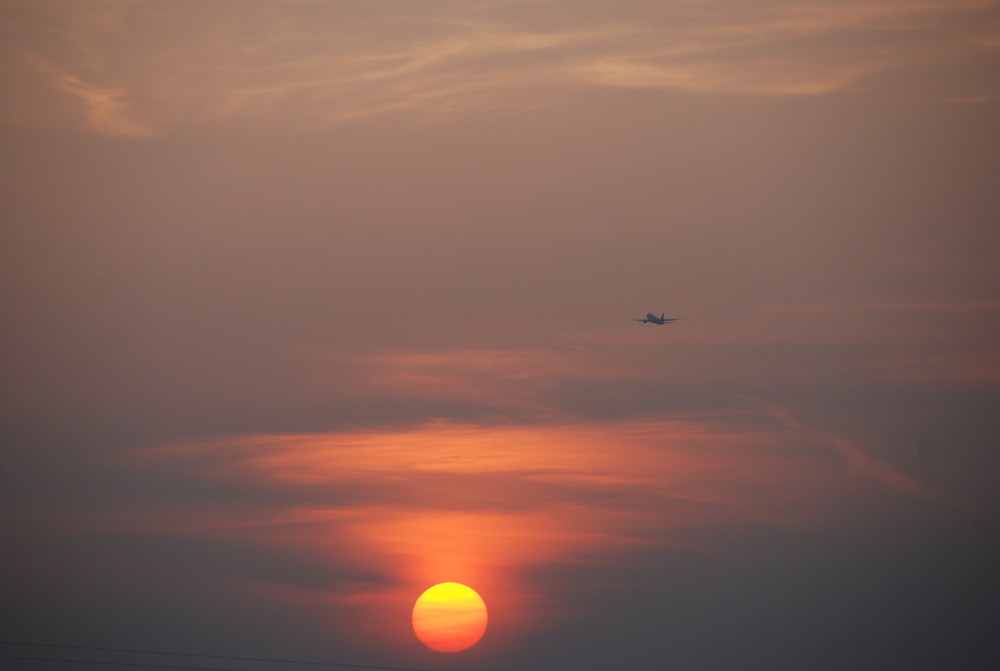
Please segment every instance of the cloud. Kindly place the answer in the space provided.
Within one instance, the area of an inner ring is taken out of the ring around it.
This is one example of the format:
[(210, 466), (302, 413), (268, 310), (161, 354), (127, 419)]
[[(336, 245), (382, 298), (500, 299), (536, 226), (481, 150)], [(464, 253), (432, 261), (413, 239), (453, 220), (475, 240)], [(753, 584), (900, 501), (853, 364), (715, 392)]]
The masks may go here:
[(43, 68), (49, 72), (54, 88), (71, 95), (84, 105), (84, 121), (88, 129), (97, 134), (115, 137), (150, 137), (156, 134), (152, 128), (134, 118), (128, 103), (124, 100), (127, 96), (127, 89), (119, 87), (102, 87), (89, 83), (78, 77), (52, 68)]
[(960, 300), (951, 302), (877, 302), (824, 304), (784, 305), (772, 305), (762, 306), (759, 310), (765, 313), (839, 313), (862, 312), (918, 312), (961, 313), (989, 313), (1000, 312), (1000, 301), (970, 301)]
[(861, 477), (877, 481), (911, 495), (936, 501), (953, 503), (956, 499), (904, 473), (884, 460), (878, 458), (865, 451), (854, 441), (831, 432), (819, 430), (809, 427), (795, 418), (790, 408), (770, 402), (762, 404), (780, 423), (800, 433), (833, 447), (851, 472)]
[[(516, 537), (516, 561), (494, 547), (482, 555), (483, 561), (520, 565), (542, 550), (530, 538), (545, 535), (570, 550), (614, 538), (626, 546), (655, 537), (668, 544), (683, 543), (683, 529), (755, 521), (794, 525), (819, 513), (823, 499), (840, 497), (839, 488), (850, 486), (850, 470), (831, 469), (830, 444), (843, 454), (842, 440), (807, 428), (770, 407), (752, 423), (743, 415), (712, 421), (648, 420), (531, 425), (485, 425), (438, 421), (400, 429), (367, 430), (342, 433), (232, 437), (166, 445), (121, 454), (115, 461), (134, 469), (183, 474), (187, 478), (242, 482), (270, 499), (273, 492), (301, 493), (264, 516), (210, 508), (196, 528), (237, 531), (244, 529), (267, 536), (285, 526), (295, 535), (312, 536), (311, 524), (344, 523), (369, 540), (417, 556), (425, 543), (434, 544), (425, 533), (414, 533), (425, 518), (487, 520), (495, 529), (482, 538)], [(161, 518), (176, 531), (190, 526), (199, 514), (193, 510), (178, 517)], [(897, 475), (875, 478), (891, 484), (914, 481)], [(851, 445), (850, 469), (861, 463)], [(781, 415), (780, 423), (759, 421)], [(879, 474), (888, 474), (888, 466), (879, 465)], [(404, 534), (390, 542), (385, 535)]]
[(951, 352), (896, 352), (879, 357), (871, 364), (877, 380), (884, 383), (912, 385), (950, 385), (977, 388), (994, 388), (1000, 384), (1000, 350), (975, 347)]
[(912, 51), (914, 44), (899, 43), (897, 36), (933, 33), (940, 22), (957, 21), (961, 16), (991, 10), (989, 3), (890, 2), (811, 5), (787, 3), (765, 5), (750, 13), (738, 10), (712, 15), (711, 20), (695, 21), (674, 29), (666, 23), (656, 25), (634, 40), (645, 47), (622, 44), (619, 49), (584, 59), (573, 68), (579, 75), (605, 85), (626, 88), (671, 90), (739, 95), (812, 96), (843, 90), (873, 74), (942, 59), (969, 48), (947, 36), (947, 29), (936, 29), (943, 34), (940, 40), (929, 40), (920, 52)]
[(785, 96), (820, 95), (842, 89), (878, 68), (872, 65), (837, 66), (818, 69), (807, 64), (791, 64), (775, 59), (769, 59), (735, 64), (706, 62), (691, 64), (664, 61), (652, 55), (637, 55), (632, 57), (608, 56), (577, 67), (576, 71), (582, 76), (608, 86), (639, 89), (660, 89), (697, 92)]
[[(559, 380), (622, 375), (622, 370), (613, 371), (605, 365), (596, 364), (578, 353), (551, 349), (502, 350), (494, 349), (459, 349), (446, 351), (378, 353), (361, 358), (369, 393), (380, 396), (388, 394), (417, 398), (447, 399), (453, 401), (475, 402), (502, 411), (526, 412), (542, 418), (555, 410), (541, 399)], [(333, 356), (334, 361), (358, 360), (341, 354)]]
[[(487, 598), (501, 622), (559, 621), (579, 614), (582, 605), (560, 590), (576, 584), (543, 578), (553, 572), (580, 572), (603, 576), (586, 590), (634, 590), (634, 576), (664, 569), (647, 563), (670, 556), (710, 557), (748, 551), (738, 547), (745, 533), (802, 533), (819, 525), (848, 523), (857, 502), (889, 496), (935, 500), (930, 489), (840, 437), (810, 429), (780, 407), (754, 401), (712, 418), (555, 422), (529, 424), (429, 421), (403, 426), (334, 432), (217, 437), (120, 452), (102, 463), (161, 491), (161, 496), (130, 502), (129, 508), (48, 510), (16, 515), (20, 524), (63, 527), (69, 533), (109, 539), (141, 538), (157, 547), (180, 546), (188, 571), (213, 573), (215, 581), (238, 593), (320, 612), (340, 622), (351, 612), (351, 631), (395, 644), (401, 633), (386, 624), (387, 614), (406, 607), (426, 585), (448, 579), (475, 585)], [(191, 492), (203, 489), (216, 495), (192, 499)]]
[[(310, 129), (403, 112), (425, 119), (522, 110), (559, 104), (577, 94), (604, 87), (743, 95), (814, 96), (844, 90), (873, 74), (950, 64), (995, 48), (996, 34), (989, 29), (992, 3), (899, 2), (818, 4), (768, 3), (752, 8), (721, 1), (694, 5), (669, 3), (655, 9), (590, 3), (587, 12), (565, 11), (566, 3), (551, 3), (540, 13), (534, 5), (441, 3), (352, 10), (313, 1), (286, 6), (250, 4), (204, 3), (181, 5), (109, 3), (68, 6), (55, 4), (7, 21), (9, 33), (36, 35), (36, 40), (17, 39), (11, 48), (17, 56), (53, 63), (60, 73), (53, 85), (84, 102), (87, 128), (102, 134), (140, 136), (169, 126), (227, 121), (264, 122), (288, 129)], [(988, 100), (993, 87), (971, 80), (960, 90), (937, 90), (939, 99)], [(141, 101), (141, 115), (126, 100)]]
[[(370, 640), (397, 642), (401, 634), (389, 614), (406, 607), (427, 585), (449, 579), (478, 586), (501, 623), (566, 617), (568, 598), (551, 584), (539, 585), (534, 578), (554, 566), (607, 567), (650, 547), (666, 552), (716, 552), (700, 539), (703, 532), (750, 526), (799, 528), (820, 514), (848, 483), (807, 452), (789, 449), (780, 426), (746, 431), (720, 423), (647, 421), (528, 425), (436, 421), (395, 428), (304, 434), (273, 434), (221, 437), (122, 452), (104, 459), (101, 465), (154, 495), (130, 497), (127, 504), (3, 511), (0, 521), (108, 547), (143, 548), (160, 562), (169, 555), (174, 569), (235, 593), (316, 611), (355, 632), (389, 627)], [(600, 589), (615, 589), (615, 579), (608, 577)]]

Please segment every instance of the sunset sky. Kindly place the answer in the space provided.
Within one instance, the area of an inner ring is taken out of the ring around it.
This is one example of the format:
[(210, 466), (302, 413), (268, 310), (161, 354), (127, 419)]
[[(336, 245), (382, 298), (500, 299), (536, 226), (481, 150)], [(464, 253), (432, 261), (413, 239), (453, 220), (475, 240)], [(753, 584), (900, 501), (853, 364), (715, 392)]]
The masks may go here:
[[(1000, 1), (952, 0), (0, 0), (0, 381), (1, 657), (82, 657), (85, 653), (13, 643), (97, 646), (457, 671), (991, 669), (999, 653), (1000, 542)], [(479, 644), (453, 655), (426, 649), (412, 632), (409, 612), (422, 591), (441, 581), (468, 584), (486, 601), (490, 625)], [(88, 659), (262, 670), (281, 666), (88, 652)], [(15, 671), (94, 668), (20, 659)], [(666, 326), (635, 322), (648, 312), (682, 318)]]

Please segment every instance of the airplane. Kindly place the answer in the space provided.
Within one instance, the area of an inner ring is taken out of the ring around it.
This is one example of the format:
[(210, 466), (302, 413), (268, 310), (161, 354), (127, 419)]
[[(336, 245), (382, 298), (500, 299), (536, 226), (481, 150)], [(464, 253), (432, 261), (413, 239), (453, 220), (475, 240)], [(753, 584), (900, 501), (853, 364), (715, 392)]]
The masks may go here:
[(664, 313), (659, 317), (651, 313), (647, 313), (646, 318), (642, 319), (634, 319), (634, 321), (645, 323), (651, 323), (659, 325), (667, 324), (678, 320), (681, 318), (666, 318)]

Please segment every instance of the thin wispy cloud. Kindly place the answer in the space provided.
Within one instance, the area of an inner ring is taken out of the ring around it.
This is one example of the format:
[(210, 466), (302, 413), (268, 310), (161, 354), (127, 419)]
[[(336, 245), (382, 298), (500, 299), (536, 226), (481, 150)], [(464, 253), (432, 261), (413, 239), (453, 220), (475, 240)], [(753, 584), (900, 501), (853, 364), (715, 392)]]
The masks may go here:
[(583, 76), (609, 86), (639, 89), (656, 89), (711, 93), (796, 96), (820, 95), (841, 89), (859, 80), (862, 76), (879, 69), (870, 65), (840, 66), (817, 69), (806, 64), (791, 64), (770, 59), (736, 64), (713, 62), (691, 64), (677, 63), (648, 54), (643, 54), (631, 57), (611, 56), (578, 67), (577, 71)]
[(115, 137), (151, 137), (157, 134), (152, 128), (136, 119), (129, 104), (126, 100), (128, 91), (124, 88), (113, 88), (97, 86), (69, 73), (61, 72), (53, 68), (42, 66), (39, 68), (47, 73), (50, 78), (53, 87), (74, 97), (83, 109), (84, 123), (89, 130), (97, 134)]
[[(723, 15), (673, 28), (665, 22), (636, 40), (648, 44), (642, 50), (617, 49), (576, 66), (579, 73), (609, 86), (742, 95), (806, 96), (826, 94), (848, 88), (869, 75), (955, 57), (960, 52), (969, 50), (960, 37), (952, 38), (939, 25), (964, 16), (995, 10), (990, 3), (973, 2), (962, 4), (892, 2), (864, 4), (802, 5), (795, 3), (777, 3)], [(915, 37), (912, 45), (900, 43), (898, 38), (906, 33)], [(923, 41), (924, 49), (912, 48)]]
[(828, 431), (819, 430), (808, 426), (796, 418), (790, 408), (771, 402), (765, 402), (760, 405), (778, 421), (783, 425), (813, 439), (831, 446), (842, 459), (844, 465), (851, 473), (860, 477), (874, 480), (917, 497), (925, 498), (940, 502), (953, 502), (958, 499), (936, 489), (904, 473), (884, 460), (874, 456), (864, 449), (855, 441)]
[(765, 313), (840, 313), (863, 312), (906, 312), (969, 313), (991, 313), (1000, 312), (1000, 301), (955, 301), (951, 302), (937, 301), (915, 302), (878, 302), (788, 305), (773, 305), (763, 306), (758, 310)]
[[(55, 68), (75, 73), (54, 81), (52, 86), (78, 97), (86, 106), (82, 123), (97, 133), (139, 136), (156, 128), (230, 120), (272, 124), (289, 129), (314, 128), (401, 112), (432, 121), (468, 114), (518, 111), (560, 104), (589, 89), (607, 87), (757, 96), (815, 96), (846, 90), (872, 74), (943, 64), (996, 48), (988, 19), (996, 9), (991, 3), (886, 2), (807, 5), (793, 2), (764, 4), (751, 10), (725, 2), (702, 4), (669, 3), (656, 12), (628, 7), (584, 13), (555, 2), (537, 20), (509, 13), (507, 4), (473, 7), (458, 4), (354, 10), (322, 3), (299, 3), (278, 19), (272, 6), (243, 7), (239, 26), (232, 25), (228, 4), (209, 2), (179, 6), (169, 22), (156, 4), (113, 3), (47, 6), (47, 11), (8, 19), (8, 30), (47, 28), (48, 39), (38, 44), (14, 44), (16, 54), (53, 63)], [(963, 91), (940, 90), (939, 98), (971, 100), (996, 94), (985, 82), (970, 81)], [(61, 26), (73, 21), (84, 28), (72, 41), (66, 41)]]
[[(124, 467), (183, 473), (192, 478), (237, 482), (260, 488), (260, 497), (271, 499), (270, 491), (301, 492), (301, 504), (293, 495), (286, 513), (273, 513), (254, 525), (264, 533), (285, 515), (292, 526), (305, 520), (372, 519), (385, 534), (398, 525), (409, 528), (424, 515), (496, 518), (516, 546), (532, 553), (534, 518), (555, 538), (580, 537), (572, 545), (616, 538), (628, 547), (653, 528), (677, 531), (673, 543), (683, 543), (683, 530), (707, 524), (734, 524), (750, 519), (780, 524), (797, 523), (801, 514), (811, 515), (852, 478), (849, 469), (831, 470), (822, 445), (829, 440), (794, 423), (751, 425), (743, 416), (737, 429), (726, 422), (648, 420), (564, 425), (464, 425), (442, 420), (405, 429), (305, 435), (264, 435), (215, 439), (149, 448), (121, 455), (116, 461)], [(429, 542), (422, 533), (393, 540), (396, 547), (418, 547)], [(435, 524), (444, 539), (461, 540), (448, 525)], [(482, 556), (487, 562), (508, 561), (491, 551)], [(235, 529), (243, 526), (238, 508), (233, 508)], [(223, 510), (209, 510), (207, 520), (218, 519)], [(636, 507), (636, 495), (648, 502)], [(323, 490), (333, 497), (324, 502)]]
[(932, 352), (924, 351), (891, 353), (875, 358), (870, 365), (877, 381), (912, 386), (921, 385), (952, 385), (963, 388), (987, 388), (1000, 383), (1000, 353), (994, 349), (975, 346), (952, 352)]

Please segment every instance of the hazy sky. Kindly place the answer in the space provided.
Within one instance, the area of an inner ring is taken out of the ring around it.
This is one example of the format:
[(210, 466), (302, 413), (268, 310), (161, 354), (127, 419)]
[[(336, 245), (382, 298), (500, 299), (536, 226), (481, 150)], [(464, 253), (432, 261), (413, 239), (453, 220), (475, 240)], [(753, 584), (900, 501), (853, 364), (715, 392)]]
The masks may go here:
[[(1000, 2), (969, 0), (465, 0), (0, 0), (0, 197), (3, 207), (0, 253), (2, 640), (443, 669), (550, 671), (600, 669), (744, 670), (993, 668), (998, 650), (1000, 415)], [(450, 580), (478, 589), (490, 610), (490, 628), (476, 647), (451, 655), (425, 649), (410, 630), (409, 609), (424, 588)], [(69, 652), (2, 644), (0, 655), (50, 657)], [(633, 322), (649, 311), (682, 318), (667, 327)], [(85, 667), (22, 659), (18, 671)]]

